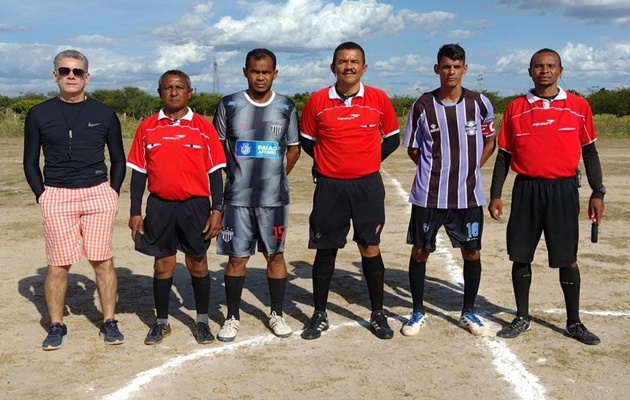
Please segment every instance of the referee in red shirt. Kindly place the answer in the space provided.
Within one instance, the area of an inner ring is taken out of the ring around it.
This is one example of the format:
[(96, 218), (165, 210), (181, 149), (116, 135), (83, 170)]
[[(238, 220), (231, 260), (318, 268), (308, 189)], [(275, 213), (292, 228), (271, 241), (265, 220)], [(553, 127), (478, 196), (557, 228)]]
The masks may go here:
[(360, 78), (367, 70), (364, 51), (357, 43), (347, 42), (339, 45), (334, 51), (331, 70), (336, 77), (336, 84), (316, 92), (309, 98), (302, 113), (300, 142), (305, 152), (314, 158), (317, 180), (310, 220), (309, 248), (317, 250), (313, 266), (314, 313), (301, 336), (306, 340), (319, 338), (329, 326), (326, 309), (330, 283), (332, 279), (338, 248), (344, 248), (352, 220), (354, 234), (353, 239), (357, 244), (362, 259), (363, 273), (367, 283), (372, 309), (370, 324), (376, 336), (381, 339), (393, 338), (393, 330), (389, 327), (383, 307), (384, 277), (384, 266), (379, 247), (380, 237), (385, 220), (384, 200), (385, 190), (379, 171), (381, 162), (399, 146), (399, 130), (394, 109), (387, 95), (382, 90), (363, 85)]
[[(148, 345), (157, 345), (172, 332), (168, 319), (169, 300), (178, 250), (185, 254), (185, 264), (190, 273), (196, 307), (196, 323), (193, 333), (198, 343), (203, 344), (211, 343), (214, 339), (208, 324), (210, 281), (206, 254), (212, 238), (217, 236), (221, 230), (223, 206), (222, 196), (223, 186), (221, 171), (226, 165), (225, 155), (216, 131), (209, 121), (192, 111), (188, 106), (193, 91), (189, 76), (180, 70), (168, 70), (159, 78), (158, 91), (164, 108), (143, 121), (137, 129), (126, 164), (133, 169), (131, 181), (131, 206), (129, 224), (137, 251), (154, 257), (153, 292), (157, 317), (144, 342)], [(147, 200), (146, 213), (144, 221), (141, 212), (141, 203), (147, 181), (150, 194)]]
[(599, 226), (603, 214), (605, 189), (602, 182), (601, 165), (595, 145), (596, 136), (591, 109), (586, 100), (558, 87), (557, 82), (563, 71), (561, 59), (556, 51), (545, 48), (535, 52), (530, 61), (529, 74), (534, 83), (534, 89), (511, 102), (504, 113), (498, 140), (500, 150), (496, 159), (491, 188), (490, 216), (499, 222), (502, 218), (501, 192), (509, 167), (517, 173), (512, 194), (511, 211), (507, 228), (507, 250), (512, 263), (512, 279), (517, 309), (516, 318), (496, 334), (501, 338), (515, 338), (522, 332), (530, 330), (529, 299), (532, 272), (531, 265), (537, 245), (543, 232), (548, 252), (549, 266), (559, 270), (559, 279), (564, 295), (567, 315), (566, 334), (585, 344), (597, 345), (601, 340), (581, 323), (579, 315), (580, 275), (577, 263), (579, 228), (579, 177), (577, 170), (581, 155), (584, 163), (589, 185), (593, 191), (588, 203), (588, 218)]

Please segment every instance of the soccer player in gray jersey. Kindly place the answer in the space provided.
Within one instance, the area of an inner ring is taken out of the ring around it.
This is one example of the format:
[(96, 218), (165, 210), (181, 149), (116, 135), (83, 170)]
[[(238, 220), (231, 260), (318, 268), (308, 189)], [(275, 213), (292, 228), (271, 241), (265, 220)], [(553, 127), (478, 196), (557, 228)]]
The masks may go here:
[(224, 192), (224, 211), (222, 231), (217, 240), (218, 254), (230, 256), (224, 276), (227, 308), (226, 319), (218, 334), (218, 339), (225, 342), (234, 340), (240, 328), (239, 308), (248, 259), (255, 253), (256, 244), (267, 260), (267, 274), (271, 304), (269, 327), (277, 337), (289, 337), (293, 332), (283, 318), (282, 310), (287, 278), (287, 269), (283, 254), (289, 214), (289, 186), (287, 177), (300, 156), (298, 115), (294, 104), (289, 98), (270, 90), (278, 74), (275, 54), (267, 49), (254, 49), (247, 54), (243, 73), (248, 82), (248, 89), (223, 97), (217, 106), (213, 123), (225, 148), (227, 163), (227, 177)]

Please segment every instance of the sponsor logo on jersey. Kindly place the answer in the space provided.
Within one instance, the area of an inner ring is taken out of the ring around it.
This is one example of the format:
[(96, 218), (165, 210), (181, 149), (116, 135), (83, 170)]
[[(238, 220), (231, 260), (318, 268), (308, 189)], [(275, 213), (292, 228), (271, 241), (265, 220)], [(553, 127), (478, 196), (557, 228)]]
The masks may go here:
[(236, 100), (232, 100), (228, 102), (227, 106), (230, 107), (235, 107), (239, 106), (242, 102), (243, 101)]
[(271, 158), (275, 159), (279, 158), (279, 145), (277, 142), (263, 141), (236, 140), (236, 156), (239, 157), (264, 158)]
[(477, 125), (475, 121), (467, 121), (465, 125), (465, 129), (466, 133), (468, 136), (472, 136), (476, 135), (477, 131)]
[(174, 141), (176, 140), (180, 140), (186, 137), (186, 135), (183, 135), (179, 134), (181, 135), (169, 136), (165, 136), (164, 135), (163, 140), (170, 140)]
[(276, 106), (279, 108), (283, 110), (288, 111), (290, 110), (290, 108), (289, 104), (285, 103), (280, 103)]
[(545, 126), (553, 124), (556, 121), (553, 119), (549, 119), (543, 122), (536, 122), (531, 125), (533, 126)]
[(359, 115), (361, 114), (350, 114), (349, 116), (345, 117), (338, 117), (337, 119), (340, 121), (353, 120), (361, 116)]
[(435, 124), (431, 124), (430, 127), (430, 133), (434, 133), (439, 132), (439, 127)]
[(229, 242), (233, 239), (234, 235), (234, 230), (231, 228), (227, 227), (223, 227), (220, 235), (222, 240), (225, 242)]

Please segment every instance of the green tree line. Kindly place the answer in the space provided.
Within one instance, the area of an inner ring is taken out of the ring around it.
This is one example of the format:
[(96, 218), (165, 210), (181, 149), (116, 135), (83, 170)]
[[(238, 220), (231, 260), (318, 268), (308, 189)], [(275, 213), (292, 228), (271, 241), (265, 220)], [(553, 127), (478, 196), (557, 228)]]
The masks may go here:
[[(161, 103), (158, 95), (152, 95), (136, 87), (125, 87), (121, 89), (99, 89), (88, 93), (88, 95), (110, 106), (119, 114), (136, 119), (141, 119), (154, 113), (159, 109)], [(630, 115), (630, 88), (624, 88), (612, 90), (603, 88), (587, 95), (576, 94), (586, 98), (595, 114), (608, 114), (621, 117)], [(40, 94), (30, 92), (16, 97), (9, 97), (0, 95), (0, 109), (9, 109), (18, 114), (25, 115), (32, 106), (40, 102), (56, 95), (56, 93)], [(202, 115), (212, 115), (222, 95), (214, 93), (195, 93), (190, 102), (191, 108)], [(416, 98), (409, 96), (393, 96), (391, 100), (398, 116), (405, 117)], [(491, 101), (497, 114), (502, 114), (508, 103), (519, 95), (502, 97), (496, 92), (482, 91)], [(289, 96), (295, 103), (300, 113), (311, 93), (303, 92)]]

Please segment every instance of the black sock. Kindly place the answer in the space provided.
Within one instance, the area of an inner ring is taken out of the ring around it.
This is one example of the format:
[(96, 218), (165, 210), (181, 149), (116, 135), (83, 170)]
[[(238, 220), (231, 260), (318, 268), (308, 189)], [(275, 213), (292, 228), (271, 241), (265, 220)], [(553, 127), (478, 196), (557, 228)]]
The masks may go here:
[(426, 275), (426, 261), (422, 262), (415, 261), (413, 257), (410, 257), (408, 275), (409, 273), (410, 290), (412, 295), (413, 305), (413, 312), (418, 311), (424, 314), (425, 312), (423, 304), (425, 279)]
[(240, 320), (240, 304), (242, 292), (244, 286), (245, 276), (241, 276), (237, 277), (232, 276), (224, 275), (225, 290), (226, 294), (227, 316), (228, 320), (232, 315), (235, 319)]
[(313, 274), (312, 272), (314, 303), (315, 311), (325, 312), (327, 307), (327, 301), (330, 285), (335, 267), (335, 261), (337, 253), (337, 249), (318, 249), (315, 258), (313, 265)]
[(562, 290), (564, 295), (567, 315), (567, 325), (580, 321), (579, 314), (579, 307), (580, 285), (581, 281), (580, 274), (578, 267), (573, 268), (567, 267), (559, 268), (559, 277)]
[(532, 276), (531, 263), (520, 263), (514, 262), (512, 269), (512, 280), (517, 309), (517, 316), (529, 320), (529, 293), (531, 284)]
[(363, 272), (368, 288), (372, 311), (383, 310), (384, 284), (384, 272), (385, 270), (383, 261), (380, 252), (377, 256), (368, 258), (362, 256), (362, 262)]
[(173, 279), (172, 277), (165, 279), (161, 279), (153, 278), (153, 289), (154, 301), (156, 309), (156, 315), (158, 319), (168, 319), (168, 314), (170, 295)]
[(209, 273), (202, 277), (195, 277), (191, 275), (191, 282), (195, 299), (196, 309), (197, 314), (207, 315), (209, 310), (210, 281)]
[(464, 297), (462, 313), (467, 312), (473, 312), (478, 291), (480, 284), (482, 268), (480, 258), (474, 261), (464, 260), (463, 272), (464, 282)]
[(276, 279), (267, 277), (269, 287), (271, 307), (271, 312), (275, 312), (277, 316), (282, 316), (283, 312), (283, 304), (286, 288), (287, 278)]

